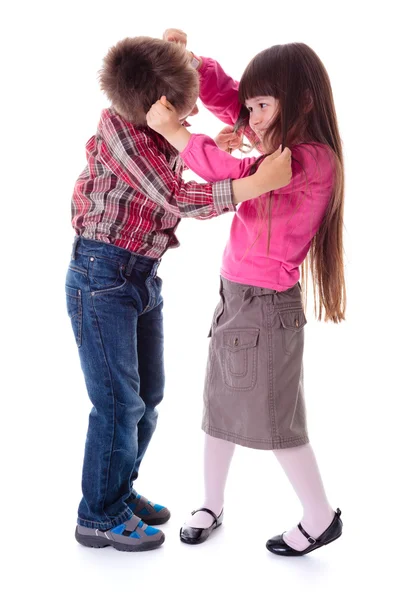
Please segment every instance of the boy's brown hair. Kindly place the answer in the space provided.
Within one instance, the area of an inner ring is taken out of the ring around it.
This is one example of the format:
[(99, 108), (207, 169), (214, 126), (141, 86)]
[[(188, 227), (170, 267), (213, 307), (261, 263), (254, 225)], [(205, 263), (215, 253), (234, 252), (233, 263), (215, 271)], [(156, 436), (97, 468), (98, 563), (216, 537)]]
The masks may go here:
[(186, 50), (183, 46), (158, 39), (144, 36), (124, 39), (111, 48), (104, 59), (102, 68), (99, 74), (101, 87), (118, 113), (125, 119), (136, 125), (146, 126), (146, 114), (152, 105), (163, 95), (172, 103), (178, 112), (183, 117), (189, 114), (196, 102), (199, 92), (199, 84), (197, 71), (191, 66)]

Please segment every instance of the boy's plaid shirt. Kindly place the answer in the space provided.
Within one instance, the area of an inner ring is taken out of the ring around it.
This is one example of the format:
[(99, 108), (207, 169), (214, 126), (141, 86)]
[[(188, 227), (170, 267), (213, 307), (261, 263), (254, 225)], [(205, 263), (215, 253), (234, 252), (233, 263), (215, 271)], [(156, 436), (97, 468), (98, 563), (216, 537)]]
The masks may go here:
[(193, 217), (199, 219), (208, 219), (228, 211), (235, 211), (231, 180), (226, 180), (212, 184), (202, 184), (195, 182), (184, 182), (182, 178), (183, 164), (178, 152), (163, 138), (147, 127), (135, 127), (123, 119), (112, 109), (107, 109), (102, 112), (97, 134), (90, 139), (86, 146), (88, 164), (76, 182), (72, 200), (72, 224), (77, 235), (113, 244), (144, 256), (159, 259), (168, 248), (179, 246), (175, 231), (181, 217)]

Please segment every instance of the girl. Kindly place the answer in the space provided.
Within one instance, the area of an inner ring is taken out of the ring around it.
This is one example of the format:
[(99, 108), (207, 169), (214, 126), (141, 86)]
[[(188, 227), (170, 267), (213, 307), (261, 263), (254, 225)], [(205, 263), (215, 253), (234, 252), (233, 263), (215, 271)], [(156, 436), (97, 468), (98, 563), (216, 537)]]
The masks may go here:
[[(285, 471), (303, 506), (304, 512), (299, 525), (267, 542), (267, 550), (283, 556), (303, 555), (337, 539), (342, 533), (341, 512), (333, 510), (327, 499), (313, 451), (308, 440), (304, 402), (302, 361), (305, 319), (299, 282), (305, 259), (309, 260), (314, 286), (318, 316), (337, 323), (345, 318), (345, 297), (342, 238), (343, 218), (343, 157), (329, 78), (318, 56), (306, 44), (288, 44), (263, 50), (249, 63), (239, 84), (229, 78), (214, 60), (192, 56), (200, 75), (200, 99), (213, 113), (227, 124), (243, 130), (249, 139), (268, 154), (280, 144), (291, 147), (293, 179), (289, 185), (270, 195), (267, 212), (259, 198), (242, 204), (233, 219), (230, 237), (224, 252), (221, 273), (221, 299), (213, 318), (208, 366), (205, 385), (203, 427), (205, 434), (205, 498), (202, 505), (185, 524), (180, 533), (182, 542), (193, 544), (203, 543), (222, 521), (225, 484), (235, 445), (272, 450)], [(174, 110), (164, 97), (148, 112), (148, 123), (180, 151), (186, 165), (208, 181), (229, 177), (238, 178), (255, 171), (260, 159), (250, 158), (239, 160), (222, 151), (205, 135), (191, 135), (179, 123)], [(167, 39), (186, 42), (180, 32), (168, 30)]]

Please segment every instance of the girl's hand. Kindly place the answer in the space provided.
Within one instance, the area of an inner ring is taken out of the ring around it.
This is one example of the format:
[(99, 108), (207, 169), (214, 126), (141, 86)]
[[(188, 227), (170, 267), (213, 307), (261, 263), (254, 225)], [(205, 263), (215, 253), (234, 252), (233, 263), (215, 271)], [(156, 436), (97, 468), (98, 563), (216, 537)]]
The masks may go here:
[[(187, 34), (181, 30), (175, 28), (171, 28), (164, 31), (163, 36), (163, 40), (179, 44), (186, 48), (187, 44)], [(193, 52), (187, 50), (187, 55), (190, 63), (194, 57)], [(196, 57), (198, 61), (196, 64), (196, 69), (199, 69), (202, 61), (201, 61), (200, 57)]]
[(229, 152), (236, 150), (242, 145), (242, 136), (236, 132), (234, 132), (234, 128), (231, 126), (225, 126), (219, 133), (216, 137), (215, 140), (216, 145), (222, 150)]
[(148, 126), (166, 138), (173, 136), (182, 126), (180, 122), (176, 111), (172, 104), (168, 102), (165, 96), (163, 96), (156, 103), (152, 105), (146, 116)]
[(182, 44), (186, 47), (187, 43), (187, 34), (181, 30), (179, 29), (171, 28), (164, 31), (163, 36), (163, 40)]
[(263, 188), (267, 184), (270, 191), (281, 188), (289, 184), (292, 177), (291, 157), (291, 153), (290, 149), (286, 147), (282, 153), (281, 146), (279, 149), (269, 156), (264, 159), (261, 163), (255, 174), (257, 180)]

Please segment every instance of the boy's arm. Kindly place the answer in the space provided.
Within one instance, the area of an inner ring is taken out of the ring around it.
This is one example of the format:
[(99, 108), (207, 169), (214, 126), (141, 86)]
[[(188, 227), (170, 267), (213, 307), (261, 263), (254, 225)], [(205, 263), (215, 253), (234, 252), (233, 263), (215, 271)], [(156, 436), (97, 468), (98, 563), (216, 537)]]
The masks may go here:
[(144, 130), (126, 129), (126, 124), (116, 114), (102, 120), (101, 133), (105, 140), (98, 140), (103, 145), (100, 158), (114, 174), (135, 190), (178, 218), (191, 217), (201, 219), (209, 219), (224, 213), (234, 211), (237, 203), (256, 197), (266, 191), (265, 177), (256, 175), (237, 181), (225, 180), (203, 184), (195, 182), (185, 182), (173, 172), (166, 158), (159, 150), (154, 142)]
[(191, 217), (201, 219), (210, 219), (223, 213), (235, 211), (235, 206), (231, 181), (219, 181), (215, 183), (202, 184), (195, 182), (184, 182), (182, 178), (173, 172), (166, 158), (160, 151), (155, 143), (145, 131), (136, 129), (128, 131), (124, 122), (117, 115), (113, 115), (102, 123), (101, 133), (104, 139), (101, 157), (111, 171), (136, 191), (179, 218)]

